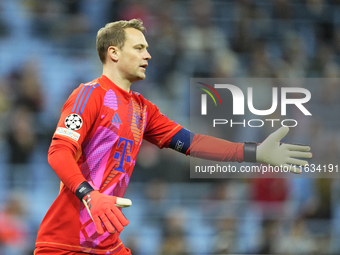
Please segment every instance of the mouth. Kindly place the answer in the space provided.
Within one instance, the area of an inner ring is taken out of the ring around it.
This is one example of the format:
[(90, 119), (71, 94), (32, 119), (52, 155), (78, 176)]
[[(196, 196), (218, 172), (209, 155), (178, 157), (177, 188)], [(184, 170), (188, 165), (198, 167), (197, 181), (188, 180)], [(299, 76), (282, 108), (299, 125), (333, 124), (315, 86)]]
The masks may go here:
[(147, 63), (144, 64), (139, 66), (145, 70), (148, 65)]

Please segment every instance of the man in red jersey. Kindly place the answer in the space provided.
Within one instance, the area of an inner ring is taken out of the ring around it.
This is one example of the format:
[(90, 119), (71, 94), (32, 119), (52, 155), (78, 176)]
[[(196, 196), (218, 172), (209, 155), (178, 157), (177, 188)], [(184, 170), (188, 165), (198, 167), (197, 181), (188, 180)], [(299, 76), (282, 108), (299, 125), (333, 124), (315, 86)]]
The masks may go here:
[[(63, 108), (60, 119), (52, 139), (48, 154), (49, 163), (62, 182), (60, 193), (48, 211), (40, 226), (37, 237), (35, 255), (50, 254), (108, 254), (127, 255), (132, 253), (120, 241), (119, 234), (129, 222), (121, 212), (121, 207), (131, 206), (131, 201), (123, 197), (132, 173), (143, 138), (161, 148), (169, 147), (187, 155), (220, 161), (261, 162), (273, 165), (297, 164), (302, 166), (308, 162), (291, 157), (308, 158), (312, 157), (308, 146), (288, 145), (280, 146), (279, 142), (289, 130), (282, 128), (271, 135), (260, 145), (253, 143), (235, 143), (207, 136), (192, 133), (160, 113), (157, 107), (141, 95), (130, 90), (131, 83), (145, 78), (145, 70), (151, 57), (147, 50), (148, 44), (143, 34), (144, 28), (140, 20), (134, 20), (111, 22), (97, 32), (97, 50), (103, 65), (103, 75), (90, 83), (82, 84), (70, 95)], [(297, 152), (287, 156), (287, 151)]]

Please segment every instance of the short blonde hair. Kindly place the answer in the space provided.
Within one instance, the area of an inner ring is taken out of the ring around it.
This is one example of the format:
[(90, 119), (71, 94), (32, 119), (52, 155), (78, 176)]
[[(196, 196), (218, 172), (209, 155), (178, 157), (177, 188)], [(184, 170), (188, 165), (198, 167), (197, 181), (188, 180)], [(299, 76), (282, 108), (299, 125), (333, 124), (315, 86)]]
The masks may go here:
[(104, 28), (99, 29), (98, 34), (97, 32), (96, 46), (99, 57), (104, 64), (106, 59), (107, 49), (111, 46), (115, 46), (121, 49), (123, 47), (126, 40), (126, 35), (125, 28), (134, 28), (142, 32), (145, 31), (145, 27), (143, 26), (143, 22), (139, 19), (132, 19), (128, 21), (124, 20), (113, 22), (106, 24)]

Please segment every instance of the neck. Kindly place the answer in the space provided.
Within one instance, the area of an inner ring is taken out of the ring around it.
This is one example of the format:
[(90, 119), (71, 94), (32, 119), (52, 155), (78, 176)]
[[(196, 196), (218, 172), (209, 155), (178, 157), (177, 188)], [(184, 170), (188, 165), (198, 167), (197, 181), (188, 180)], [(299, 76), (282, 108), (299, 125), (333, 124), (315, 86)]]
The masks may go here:
[(128, 92), (130, 91), (130, 87), (132, 83), (129, 80), (125, 79), (124, 79), (117, 73), (104, 67), (103, 69), (103, 73), (102, 74), (109, 78), (113, 83), (122, 89)]

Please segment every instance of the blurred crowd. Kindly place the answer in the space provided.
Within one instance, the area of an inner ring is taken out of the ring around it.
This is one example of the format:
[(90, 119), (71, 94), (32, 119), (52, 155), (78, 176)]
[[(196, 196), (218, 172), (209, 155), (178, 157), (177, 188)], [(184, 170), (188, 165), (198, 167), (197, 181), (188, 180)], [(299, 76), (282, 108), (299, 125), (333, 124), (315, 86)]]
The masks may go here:
[[(340, 102), (340, 86), (335, 79), (340, 77), (340, 0), (335, 0), (80, 0), (0, 0), (0, 170), (0, 255), (32, 254), (37, 229), (46, 211), (58, 193), (59, 180), (47, 163), (47, 150), (63, 104), (70, 92), (81, 83), (93, 80), (101, 74), (101, 65), (95, 49), (96, 30), (110, 22), (122, 19), (141, 18), (147, 30), (146, 37), (152, 58), (147, 69), (147, 78), (134, 84), (132, 89), (140, 92), (159, 107), (162, 112), (184, 126), (189, 127), (189, 88), (191, 77), (218, 78), (264, 77), (269, 78), (323, 78), (312, 94), (317, 97), (310, 106), (315, 114), (307, 129), (293, 132), (297, 141), (311, 144), (314, 155), (313, 162), (320, 164), (338, 164), (340, 153)], [(171, 150), (160, 150), (146, 141), (142, 147), (126, 196), (133, 200), (134, 205), (125, 212), (131, 223), (121, 236), (134, 255), (153, 254), (169, 255), (192, 254), (225, 254), (246, 253), (269, 254), (340, 254), (340, 179), (282, 178), (198, 180), (189, 178), (189, 159)], [(235, 134), (235, 143), (250, 139), (244, 133)], [(261, 141), (263, 137), (256, 133), (250, 140)]]

